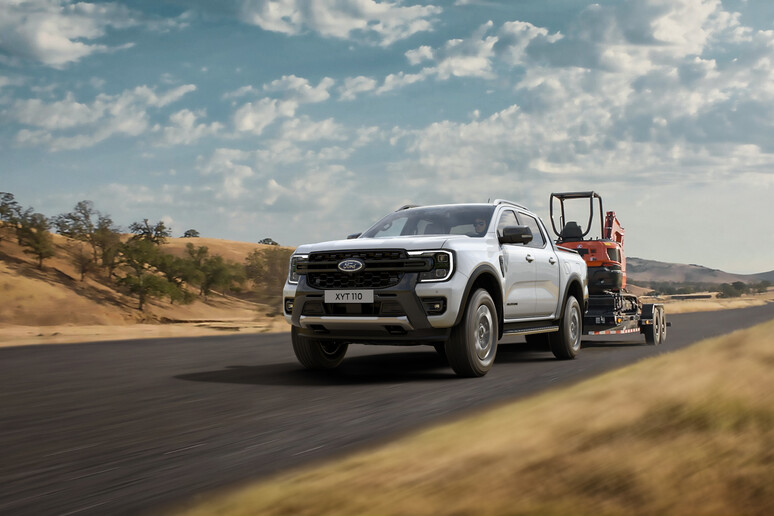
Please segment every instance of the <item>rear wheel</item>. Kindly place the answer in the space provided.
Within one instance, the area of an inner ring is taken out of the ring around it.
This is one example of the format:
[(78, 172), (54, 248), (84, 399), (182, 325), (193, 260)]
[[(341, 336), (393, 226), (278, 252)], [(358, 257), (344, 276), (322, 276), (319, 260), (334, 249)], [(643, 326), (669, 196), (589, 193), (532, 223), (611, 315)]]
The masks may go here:
[(572, 359), (576, 357), (581, 348), (582, 316), (580, 306), (577, 300), (574, 296), (569, 296), (566, 302), (563, 317), (560, 321), (560, 327), (558, 332), (549, 334), (549, 341), (551, 350), (557, 359)]
[(644, 332), (646, 343), (652, 345), (657, 345), (661, 344), (665, 335), (665, 328), (662, 327), (665, 320), (663, 309), (664, 308), (655, 306), (654, 305), (652, 315), (652, 324), (644, 327)]
[(338, 366), (343, 360), (347, 350), (348, 344), (335, 341), (316, 339), (304, 336), (299, 333), (297, 327), (293, 326), (291, 330), (291, 336), (294, 352), (298, 360), (305, 368), (313, 370), (321, 370), (332, 369)]
[(493, 299), (485, 289), (478, 289), (471, 296), (465, 309), (462, 321), (453, 328), (450, 338), (445, 347), (446, 354), (450, 365), (458, 375), (468, 377), (479, 377), (485, 375), (491, 368), (495, 359), (499, 337), (497, 312)]

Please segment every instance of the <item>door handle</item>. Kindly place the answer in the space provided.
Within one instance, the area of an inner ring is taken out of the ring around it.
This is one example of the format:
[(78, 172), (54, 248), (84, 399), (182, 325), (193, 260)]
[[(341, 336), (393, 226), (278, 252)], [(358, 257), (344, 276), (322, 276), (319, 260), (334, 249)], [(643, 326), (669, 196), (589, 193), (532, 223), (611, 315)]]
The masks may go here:
[(553, 265), (556, 263), (556, 260), (553, 256), (549, 258), (549, 262), (552, 266)]
[(526, 256), (526, 260), (531, 263), (532, 262), (534, 261), (533, 255), (529, 254), (527, 255)]

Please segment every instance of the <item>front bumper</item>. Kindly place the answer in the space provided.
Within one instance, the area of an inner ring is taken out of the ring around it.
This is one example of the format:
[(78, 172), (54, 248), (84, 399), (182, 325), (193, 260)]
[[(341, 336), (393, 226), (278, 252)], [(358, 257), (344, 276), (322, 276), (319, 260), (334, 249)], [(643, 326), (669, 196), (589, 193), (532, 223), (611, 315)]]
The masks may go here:
[[(441, 283), (417, 283), (417, 274), (407, 273), (395, 287), (374, 290), (374, 302), (369, 304), (335, 305), (324, 303), (324, 290), (313, 288), (308, 285), (304, 276), (300, 277), (298, 284), (286, 284), (283, 293), (284, 299), (293, 299), (293, 313), (283, 312), (287, 321), (298, 328), (302, 335), (318, 338), (363, 343), (418, 344), (446, 341), (456, 320), (467, 277), (457, 272), (449, 280)], [(422, 300), (445, 299), (445, 311), (438, 315), (428, 315)]]

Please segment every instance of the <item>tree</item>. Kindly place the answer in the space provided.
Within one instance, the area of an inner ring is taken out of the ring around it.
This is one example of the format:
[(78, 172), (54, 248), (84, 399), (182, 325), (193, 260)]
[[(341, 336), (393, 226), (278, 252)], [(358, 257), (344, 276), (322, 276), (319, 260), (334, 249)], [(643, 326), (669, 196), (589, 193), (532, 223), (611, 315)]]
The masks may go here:
[(193, 229), (187, 229), (183, 235), (183, 238), (196, 238), (200, 237), (200, 233), (197, 230)]
[(98, 219), (98, 224), (93, 236), (94, 243), (100, 250), (99, 257), (101, 265), (107, 270), (109, 278), (112, 278), (115, 269), (119, 263), (119, 254), (121, 247), (120, 229), (114, 226), (111, 219), (105, 216)]
[(200, 270), (202, 274), (202, 278), (200, 286), (200, 294), (206, 298), (211, 291), (216, 288), (224, 290), (232, 289), (236, 285), (241, 285), (245, 280), (244, 267), (237, 263), (225, 261), (220, 254), (204, 259)]
[[(21, 213), (21, 209), (18, 203), (16, 202), (13, 194), (6, 192), (0, 192), (0, 222), (2, 222), (2, 228), (3, 232), (12, 232), (16, 230)], [(0, 233), (0, 240), (2, 240), (2, 233)]]
[(205, 259), (209, 257), (209, 251), (207, 246), (201, 246), (197, 247), (190, 243), (186, 243), (186, 253), (192, 261), (197, 269), (201, 269), (203, 263)]
[(155, 266), (168, 282), (176, 287), (168, 292), (171, 302), (178, 301), (186, 303), (192, 301), (192, 296), (185, 287), (187, 283), (197, 282), (202, 276), (190, 259), (179, 258), (172, 255), (160, 252), (155, 262)]
[(51, 227), (49, 221), (43, 214), (37, 213), (31, 213), (32, 207), (24, 212), (17, 229), (17, 236), (21, 245), (30, 248), (23, 252), (34, 255), (38, 260), (38, 268), (42, 269), (44, 259), (54, 257), (55, 253), (52, 236), (49, 231)]
[(74, 245), (70, 246), (70, 257), (72, 263), (80, 274), (80, 281), (84, 281), (86, 273), (92, 270), (96, 264), (89, 250), (85, 248), (83, 244), (79, 242), (75, 242)]
[(165, 243), (167, 238), (171, 237), (171, 230), (167, 228), (164, 222), (160, 221), (153, 225), (149, 223), (148, 219), (143, 219), (143, 222), (134, 222), (129, 227), (130, 232), (134, 233), (136, 235), (132, 239), (144, 239), (156, 244), (161, 244)]
[(267, 298), (281, 297), (282, 288), (287, 278), (289, 258), (293, 251), (286, 248), (275, 247), (273, 248), (256, 248), (246, 257), (245, 266), (246, 275)]
[(107, 214), (103, 214), (95, 209), (92, 201), (84, 200), (77, 203), (72, 212), (61, 214), (54, 218), (54, 223), (59, 234), (75, 240), (86, 242), (91, 246), (92, 256), (92, 261), (95, 265), (100, 259), (111, 277), (115, 267), (118, 248), (120, 241), (119, 228), (115, 227), (111, 217)]
[(124, 277), (119, 279), (119, 283), (126, 286), (132, 293), (138, 295), (138, 310), (143, 311), (147, 298), (167, 295), (174, 296), (171, 290), (177, 288), (174, 284), (170, 283), (167, 279), (156, 273), (154, 265), (159, 260), (160, 250), (152, 241), (141, 238), (129, 240), (121, 246), (121, 263), (129, 269), (129, 273)]

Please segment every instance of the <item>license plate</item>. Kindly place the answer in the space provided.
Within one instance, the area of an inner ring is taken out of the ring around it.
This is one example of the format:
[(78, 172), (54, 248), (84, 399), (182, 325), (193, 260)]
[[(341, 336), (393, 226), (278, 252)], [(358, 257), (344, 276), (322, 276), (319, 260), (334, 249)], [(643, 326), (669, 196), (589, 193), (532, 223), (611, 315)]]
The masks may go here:
[(325, 303), (374, 303), (374, 295), (373, 290), (326, 290), (324, 300)]

